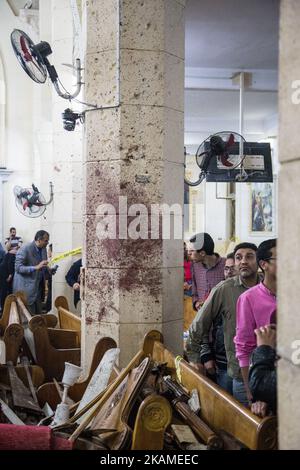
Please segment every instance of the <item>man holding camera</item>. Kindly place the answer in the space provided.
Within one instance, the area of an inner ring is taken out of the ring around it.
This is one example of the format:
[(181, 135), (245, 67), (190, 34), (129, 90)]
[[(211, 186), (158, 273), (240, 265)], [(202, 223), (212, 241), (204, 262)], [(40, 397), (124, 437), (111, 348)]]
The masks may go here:
[(47, 247), (49, 240), (49, 233), (43, 230), (39, 230), (35, 236), (34, 241), (24, 246), (17, 252), (15, 266), (15, 274), (13, 284), (13, 292), (24, 291), (27, 297), (27, 307), (32, 315), (41, 314), (42, 312), (42, 299), (44, 291), (46, 269), (53, 275), (56, 271), (56, 269), (49, 269), (48, 264), (46, 247)]

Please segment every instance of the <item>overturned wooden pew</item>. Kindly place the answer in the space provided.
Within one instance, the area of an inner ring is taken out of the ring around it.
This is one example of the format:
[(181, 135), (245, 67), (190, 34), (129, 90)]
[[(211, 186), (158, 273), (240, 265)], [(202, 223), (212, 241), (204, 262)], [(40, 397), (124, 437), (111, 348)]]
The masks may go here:
[[(150, 357), (154, 342), (157, 338), (156, 332), (150, 332), (145, 338), (142, 349), (134, 356), (130, 362), (110, 383), (107, 388), (78, 411), (64, 425), (58, 426), (56, 430), (73, 432), (70, 439), (76, 441), (82, 433), (81, 442), (82, 448), (107, 448), (112, 449), (129, 448), (133, 429), (129, 425), (129, 418), (132, 423), (133, 415), (130, 419), (130, 414), (136, 402), (140, 400), (139, 393), (145, 396), (151, 388), (150, 395), (140, 405), (135, 422), (133, 432), (132, 449), (162, 449), (164, 437), (164, 432), (171, 420), (172, 412), (169, 404), (166, 399), (156, 394), (152, 384), (153, 379), (149, 375), (154, 364)], [(215, 448), (221, 448), (221, 440), (200, 418), (195, 417), (195, 425), (201, 440)], [(145, 381), (149, 376), (150, 382), (146, 384)], [(157, 423), (158, 412), (161, 417)], [(140, 434), (145, 430), (145, 436)], [(77, 422), (79, 425), (74, 431)]]
[[(36, 365), (29, 365), (28, 367), (31, 377), (33, 384), (36, 388), (40, 387), (44, 382), (45, 379), (43, 369)], [(27, 375), (24, 365), (20, 364), (14, 367), (18, 376), (22, 381), (26, 387), (30, 387), (29, 386)], [(6, 385), (10, 385), (8, 371), (6, 365), (0, 365), (0, 382)]]
[[(80, 401), (95, 371), (102, 359), (106, 351), (110, 349), (116, 348), (116, 342), (111, 338), (105, 337), (100, 339), (96, 345), (93, 356), (90, 368), (87, 377), (79, 381), (69, 388), (68, 392), (68, 396), (76, 403)], [(57, 389), (57, 388), (53, 382), (48, 382), (40, 386), (37, 393), (39, 404), (43, 407), (46, 402), (49, 404), (52, 409), (55, 409), (57, 405), (61, 402), (61, 398)]]
[[(258, 418), (226, 392), (207, 378), (201, 375), (182, 359), (178, 360), (163, 344), (163, 337), (159, 331), (151, 331), (146, 335), (142, 349), (137, 353), (124, 370), (110, 383), (108, 387), (71, 418), (64, 426), (60, 426), (59, 430), (65, 430), (71, 434), (70, 440), (76, 441), (80, 436), (85, 441), (87, 446), (107, 445), (109, 449), (116, 449), (128, 446), (131, 432), (128, 426), (128, 420), (132, 405), (143, 385), (144, 381), (151, 368), (151, 364), (143, 361), (148, 358), (159, 364), (166, 364), (169, 373), (188, 391), (197, 390), (201, 406), (199, 420), (193, 419), (193, 423), (189, 424), (184, 410), (180, 415), (183, 423), (190, 425), (193, 430), (198, 426), (199, 431), (198, 436), (203, 435), (203, 441), (209, 444), (209, 440), (218, 438), (223, 440), (226, 435), (230, 444), (242, 444), (236, 448), (244, 447), (254, 450), (260, 450), (275, 449), (277, 444), (277, 425), (275, 417)], [(148, 411), (145, 405), (141, 410), (137, 418), (132, 446), (139, 449), (147, 449), (150, 433), (145, 436), (140, 435), (143, 431), (142, 423)], [(162, 434), (165, 430), (160, 428), (156, 446), (162, 446)], [(83, 418), (79, 425), (75, 428), (79, 418)]]
[(225, 432), (232, 436), (251, 450), (260, 450), (275, 449), (277, 445), (277, 418), (273, 416), (262, 418), (256, 416), (249, 410), (243, 406), (228, 393), (206, 377), (200, 374), (182, 358), (176, 365), (175, 362), (175, 357), (163, 344), (163, 338), (160, 332), (156, 331), (152, 331), (146, 337), (152, 336), (153, 340), (152, 342), (148, 340), (144, 347), (145, 353), (150, 353), (153, 360), (158, 362), (165, 363), (172, 370), (172, 374), (189, 391), (197, 389), (199, 396), (201, 407), (200, 416), (207, 425), (217, 433)]

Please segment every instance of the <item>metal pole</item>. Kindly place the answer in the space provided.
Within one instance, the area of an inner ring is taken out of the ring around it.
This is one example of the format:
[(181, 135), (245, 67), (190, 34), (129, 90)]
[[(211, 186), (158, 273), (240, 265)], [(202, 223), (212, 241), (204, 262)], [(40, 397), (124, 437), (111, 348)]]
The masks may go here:
[[(239, 133), (242, 137), (243, 136), (244, 128), (244, 72), (240, 72), (240, 91), (239, 110)], [(242, 157), (243, 153), (243, 140), (240, 136), (240, 157)]]

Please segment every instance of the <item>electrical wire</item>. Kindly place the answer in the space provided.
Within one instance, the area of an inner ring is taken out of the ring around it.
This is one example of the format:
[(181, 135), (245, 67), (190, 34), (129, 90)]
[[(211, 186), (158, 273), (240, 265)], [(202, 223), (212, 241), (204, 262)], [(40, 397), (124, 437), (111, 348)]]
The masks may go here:
[(97, 108), (97, 105), (95, 105), (81, 101), (76, 98), (72, 98), (70, 94), (66, 89), (59, 78), (58, 77), (58, 81), (59, 83), (66, 93), (70, 95), (69, 102), (73, 101), (77, 103), (99, 109), (100, 108)]

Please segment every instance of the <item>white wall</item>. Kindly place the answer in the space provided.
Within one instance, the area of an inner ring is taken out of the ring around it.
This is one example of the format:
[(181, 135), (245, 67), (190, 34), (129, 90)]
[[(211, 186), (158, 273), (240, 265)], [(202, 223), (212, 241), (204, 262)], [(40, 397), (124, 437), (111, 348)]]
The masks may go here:
[[(82, 231), (81, 187), (82, 169), (82, 146), (81, 142), (82, 126), (78, 127), (74, 133), (63, 130), (61, 111), (70, 106), (69, 102), (58, 97), (52, 85), (49, 81), (42, 85), (33, 82), (22, 69), (15, 58), (10, 42), (10, 33), (15, 28), (24, 30), (36, 42), (43, 40), (50, 42), (53, 52), (49, 58), (51, 63), (55, 66), (64, 85), (72, 92), (74, 83), (72, 69), (64, 67), (61, 63), (72, 63), (73, 34), (71, 8), (69, 0), (39, 0), (39, 35), (28, 26), (15, 17), (5, 1), (0, 1), (0, 50), (6, 82), (6, 124), (5, 128), (6, 138), (5, 162), (8, 169), (14, 171), (3, 185), (2, 207), (3, 211), (3, 238), (10, 226), (14, 226), (25, 241), (31, 241), (35, 232), (42, 227), (50, 232), (50, 242), (54, 243), (54, 255), (82, 245)], [(47, 207), (42, 217), (32, 219), (25, 217), (16, 210), (13, 194), (13, 187), (17, 185), (29, 187), (33, 181), (48, 200), (49, 194), (49, 181), (54, 183), (54, 202)], [(66, 294), (70, 301), (73, 296), (72, 289), (65, 283), (65, 274), (74, 259), (68, 258), (60, 263), (58, 272), (54, 279), (53, 286), (54, 296)], [(79, 105), (74, 105), (75, 110), (80, 110)]]
[[(13, 188), (15, 185), (26, 186), (30, 186), (33, 181), (34, 165), (33, 126), (32, 110), (33, 88), (33, 83), (21, 68), (13, 52), (10, 42), (10, 34), (14, 28), (25, 29), (24, 24), (20, 23), (18, 18), (14, 16), (12, 12), (5, 1), (0, 1), (0, 52), (3, 65), (6, 87), (6, 116), (5, 139), (5, 165), (9, 170), (13, 170), (13, 174), (9, 178), (8, 182), (3, 184), (3, 238), (6, 234), (11, 226), (16, 226), (18, 234), (22, 235), (25, 241), (30, 241), (34, 233), (39, 227), (40, 223), (38, 219), (30, 219), (23, 216), (19, 213), (15, 205), (13, 193)], [(38, 184), (38, 180), (33, 182)]]

